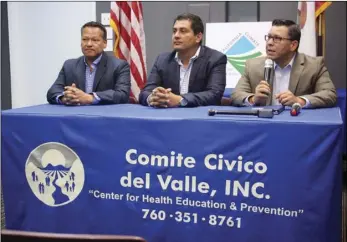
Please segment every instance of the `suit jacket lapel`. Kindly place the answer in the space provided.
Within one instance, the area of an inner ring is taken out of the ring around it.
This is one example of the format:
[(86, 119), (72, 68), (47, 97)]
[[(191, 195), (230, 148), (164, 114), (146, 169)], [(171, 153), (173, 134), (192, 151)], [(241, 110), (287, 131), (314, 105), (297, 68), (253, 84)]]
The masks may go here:
[(98, 65), (93, 85), (93, 91), (96, 91), (96, 89), (107, 68), (107, 54), (105, 53), (103, 53), (103, 55), (101, 59), (99, 64)]
[(201, 46), (199, 55), (195, 61), (194, 60), (193, 64), (189, 79), (189, 92), (191, 91), (195, 80), (196, 80), (197, 74), (199, 73), (199, 69), (200, 69), (203, 63), (204, 53), (205, 49)]
[(75, 80), (73, 80), (73, 81), (79, 89), (85, 91), (85, 72), (86, 68), (84, 60), (84, 58), (83, 56), (77, 64)]
[(288, 89), (295, 95), (296, 90), (299, 80), (299, 79), (304, 67), (304, 59), (302, 54), (298, 53), (295, 59), (293, 64), (292, 69), (290, 76), (289, 87)]

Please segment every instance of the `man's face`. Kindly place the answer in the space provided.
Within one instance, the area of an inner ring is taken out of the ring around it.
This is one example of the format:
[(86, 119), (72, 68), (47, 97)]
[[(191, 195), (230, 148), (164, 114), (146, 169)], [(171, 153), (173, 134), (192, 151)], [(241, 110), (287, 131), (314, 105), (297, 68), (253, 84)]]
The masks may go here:
[(191, 27), (191, 21), (189, 20), (180, 20), (176, 21), (173, 27), (173, 31), (172, 38), (173, 49), (177, 51), (190, 49), (191, 48), (198, 45), (202, 38), (202, 33), (195, 35)]
[(299, 42), (295, 41), (289, 40), (288, 32), (288, 28), (285, 26), (273, 26), (268, 34), (268, 39), (266, 42), (266, 51), (267, 57), (273, 60), (277, 60), (282, 58), (286, 56), (290, 53), (295, 51)]
[(87, 57), (91, 58), (99, 56), (106, 47), (107, 43), (107, 41), (103, 39), (103, 31), (100, 29), (96, 27), (85, 27), (82, 32), (81, 41), (81, 46), (83, 54)]

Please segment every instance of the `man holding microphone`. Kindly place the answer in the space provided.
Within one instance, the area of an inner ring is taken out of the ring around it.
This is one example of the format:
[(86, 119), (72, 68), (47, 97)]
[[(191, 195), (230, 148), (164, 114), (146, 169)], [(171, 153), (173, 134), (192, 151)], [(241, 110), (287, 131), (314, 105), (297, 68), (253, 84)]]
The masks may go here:
[[(232, 105), (237, 106), (255, 106), (278, 105), (291, 106), (295, 103), (299, 104), (304, 108), (332, 107), (336, 105), (337, 98), (336, 91), (322, 57), (312, 57), (298, 52), (301, 34), (300, 27), (294, 22), (290, 20), (281, 20), (277, 19), (272, 22), (272, 27), (269, 33), (265, 36), (267, 57), (261, 57), (247, 60), (244, 73), (238, 82), (231, 96)], [(273, 70), (268, 81), (264, 81), (264, 67), (265, 61), (270, 62), (273, 61)]]

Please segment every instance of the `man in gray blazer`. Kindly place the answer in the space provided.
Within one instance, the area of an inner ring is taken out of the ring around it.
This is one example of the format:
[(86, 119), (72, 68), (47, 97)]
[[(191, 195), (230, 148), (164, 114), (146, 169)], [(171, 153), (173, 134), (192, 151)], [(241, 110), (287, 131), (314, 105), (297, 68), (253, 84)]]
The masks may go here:
[[(337, 98), (336, 91), (322, 57), (312, 57), (298, 52), (301, 34), (300, 28), (295, 22), (288, 20), (279, 20), (277, 19), (272, 22), (272, 27), (269, 33), (265, 36), (267, 57), (261, 57), (247, 60), (244, 73), (238, 82), (231, 96), (232, 105), (237, 106), (253, 106), (276, 105), (292, 106), (295, 102), (306, 108), (331, 107), (336, 105)], [(270, 84), (264, 80), (264, 65), (267, 58), (273, 60), (274, 64), (274, 71), (271, 79)]]
[(157, 58), (150, 73), (146, 84), (139, 96), (139, 100), (142, 105), (162, 108), (173, 107), (191, 107), (213, 105), (219, 105), (221, 101), (225, 88), (226, 82), (226, 56), (222, 53), (202, 45), (201, 43), (204, 30), (203, 24), (199, 16), (190, 13), (177, 16), (174, 22), (172, 38), (173, 51), (160, 54)]
[(88, 22), (81, 27), (81, 48), (84, 55), (76, 59), (70, 59), (65, 62), (56, 80), (47, 93), (47, 101), (52, 104), (77, 105), (115, 104), (126, 103), (129, 101), (130, 86), (130, 70), (127, 62), (108, 55), (103, 51), (106, 47), (107, 43), (107, 33), (105, 28), (102, 24), (95, 22)]

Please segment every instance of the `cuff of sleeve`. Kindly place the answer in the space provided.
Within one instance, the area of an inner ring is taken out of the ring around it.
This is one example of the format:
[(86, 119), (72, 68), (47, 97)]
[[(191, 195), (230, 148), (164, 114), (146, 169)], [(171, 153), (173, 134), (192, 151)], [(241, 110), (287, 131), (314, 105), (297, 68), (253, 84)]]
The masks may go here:
[(93, 105), (98, 104), (101, 100), (99, 96), (94, 92), (92, 93), (94, 97), (92, 104)]
[(146, 100), (146, 101), (148, 105), (148, 106), (152, 106), (150, 105), (150, 101), (149, 101), (151, 96), (153, 95), (152, 94), (148, 95), (147, 99)]
[(182, 98), (180, 101), (179, 105), (182, 107), (184, 107), (188, 105), (188, 101), (183, 97)]
[(255, 105), (250, 103), (249, 100), (249, 98), (253, 96), (254, 95), (251, 95), (247, 96), (244, 100), (244, 105), (250, 107), (256, 106)]
[(306, 97), (300, 96), (300, 98), (304, 99), (306, 102), (304, 106), (301, 108), (309, 108), (311, 106), (310, 102)]
[(60, 97), (61, 97), (65, 94), (59, 94), (61, 95), (57, 95), (56, 98), (56, 103), (59, 104), (63, 104), (60, 99)]

